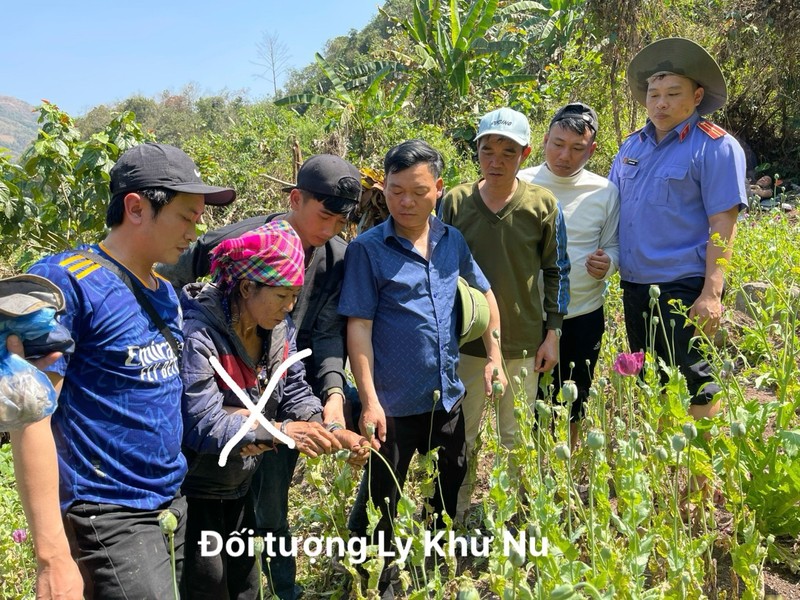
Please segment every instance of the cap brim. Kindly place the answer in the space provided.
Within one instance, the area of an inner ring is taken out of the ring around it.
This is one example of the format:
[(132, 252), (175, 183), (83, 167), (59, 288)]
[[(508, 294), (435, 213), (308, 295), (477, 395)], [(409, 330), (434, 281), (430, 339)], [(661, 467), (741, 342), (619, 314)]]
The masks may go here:
[[(322, 197), (332, 198), (338, 200), (343, 204), (351, 204), (356, 205), (360, 201), (361, 193), (359, 193), (359, 198), (354, 199), (340, 196), (326, 194), (312, 190), (299, 187), (300, 186), (287, 186), (280, 189), (285, 193), (290, 193), (293, 189), (298, 189), (314, 195), (315, 198)], [(363, 183), (362, 185), (362, 192), (363, 190)]]
[(57, 312), (64, 309), (64, 299), (60, 288), (47, 279), (33, 274), (24, 274), (0, 280), (0, 314), (12, 317), (22, 316), (39, 310), (43, 308), (54, 308)]
[(510, 139), (523, 147), (527, 147), (529, 145), (529, 141), (522, 137), (510, 133), (506, 131), (500, 130), (489, 130), (484, 132), (479, 133), (474, 139), (475, 142), (482, 137), (489, 135), (496, 135), (504, 137)]
[(627, 72), (627, 78), (633, 96), (640, 104), (645, 105), (647, 93), (647, 79), (656, 73), (667, 71), (690, 78), (699, 84), (704, 89), (704, 96), (697, 108), (697, 112), (702, 115), (710, 114), (723, 106), (727, 99), (727, 89), (724, 77), (717, 63), (703, 47), (690, 40), (683, 38), (665, 38), (652, 43), (644, 48), (632, 59)]
[(196, 183), (187, 183), (183, 184), (177, 184), (163, 185), (164, 188), (183, 193), (203, 195), (206, 204), (221, 206), (227, 205), (233, 202), (236, 198), (236, 193), (233, 189)]
[(489, 322), (489, 312), (488, 305), (482, 292), (469, 286), (468, 282), (463, 277), (459, 277), (457, 283), (457, 307), (460, 312), (459, 323), (460, 321), (459, 341), (460, 345), (480, 338), (487, 329)]

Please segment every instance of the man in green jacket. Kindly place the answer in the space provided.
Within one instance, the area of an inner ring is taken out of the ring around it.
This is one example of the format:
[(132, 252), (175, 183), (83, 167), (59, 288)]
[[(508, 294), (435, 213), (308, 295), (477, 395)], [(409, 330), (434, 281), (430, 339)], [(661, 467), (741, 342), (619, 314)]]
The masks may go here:
[[(502, 349), (509, 381), (520, 375), (524, 366), (527, 371), (522, 391), (509, 387), (497, 402), (499, 435), (504, 446), (512, 447), (518, 425), (514, 413), (514, 393), (522, 394), (531, 405), (535, 401), (539, 373), (551, 370), (557, 362), (558, 340), (556, 329), (560, 329), (569, 301), (569, 261), (566, 250), (566, 228), (557, 200), (549, 191), (519, 179), (517, 175), (520, 166), (530, 153), (530, 129), (526, 116), (509, 108), (501, 108), (487, 114), (481, 119), (476, 137), (481, 177), (476, 183), (457, 186), (442, 199), (439, 218), (461, 230), (476, 261), (487, 277), (497, 298), (500, 314)], [(484, 372), (490, 367), (482, 344), (468, 343), (461, 348), (458, 373), (468, 392), (463, 405), (469, 470), (459, 496), (458, 513), (461, 517), (469, 506), (474, 480), (473, 450), (480, 426), (485, 401)], [(544, 279), (544, 298), (540, 297), (537, 282), (541, 271)], [(547, 315), (543, 332), (543, 308)]]

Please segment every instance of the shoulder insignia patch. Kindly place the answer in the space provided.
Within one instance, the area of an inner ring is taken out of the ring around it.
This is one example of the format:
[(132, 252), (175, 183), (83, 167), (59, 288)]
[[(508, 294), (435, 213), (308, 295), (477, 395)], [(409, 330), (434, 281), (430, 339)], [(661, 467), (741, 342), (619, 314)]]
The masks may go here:
[(75, 254), (64, 259), (59, 264), (75, 275), (77, 279), (81, 279), (100, 268), (101, 265), (79, 254)]
[(728, 133), (725, 130), (709, 121), (704, 120), (700, 120), (696, 126), (713, 139), (717, 139), (723, 137)]
[(690, 126), (688, 122), (687, 122), (681, 131), (679, 135), (679, 141), (683, 141), (688, 133), (690, 129)]

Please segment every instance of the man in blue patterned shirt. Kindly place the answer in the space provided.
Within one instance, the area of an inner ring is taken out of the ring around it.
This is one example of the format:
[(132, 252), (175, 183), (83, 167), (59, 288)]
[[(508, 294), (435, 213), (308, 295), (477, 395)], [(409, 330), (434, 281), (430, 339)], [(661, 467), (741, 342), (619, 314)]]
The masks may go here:
[[(362, 434), (369, 435), (368, 425), (375, 425), (375, 444), (392, 467), (401, 487), (414, 451), (425, 453), (439, 447), (439, 475), (431, 502), (441, 527), (443, 510), (454, 518), (459, 488), (466, 471), (464, 425), (460, 404), (465, 390), (456, 373), (459, 355), (459, 341), (454, 313), (459, 275), (485, 294), (490, 310), (490, 321), (482, 341), (504, 384), (499, 347), (492, 338), (492, 331), (499, 328), (497, 305), (488, 282), (473, 259), (462, 235), (431, 214), (442, 189), (442, 156), (422, 140), (410, 140), (390, 149), (385, 158), (385, 194), (391, 218), (351, 241), (345, 257), (345, 273), (339, 309), (348, 318), (348, 352), (363, 408), (360, 423)], [(391, 539), (391, 520), (396, 512), (397, 490), (392, 473), (378, 460), (365, 470), (362, 487), (369, 485), (372, 501), (383, 513), (374, 533), (382, 531), (387, 539)], [(362, 515), (353, 515), (350, 523), (366, 523)], [(491, 390), (491, 369), (487, 370), (486, 386)], [(386, 577), (382, 578), (381, 592), (389, 586)], [(357, 502), (354, 511), (365, 511), (364, 505)]]
[[(59, 394), (59, 406), (51, 418), (31, 426), (14, 436), (18, 485), (34, 535), (39, 568), (36, 597), (81, 597), (73, 559), (80, 569), (86, 598), (169, 598), (173, 593), (169, 549), (159, 526), (158, 514), (168, 508), (178, 520), (175, 535), (178, 570), (181, 564), (186, 501), (177, 495), (187, 467), (182, 453), (181, 382), (178, 371), (182, 319), (173, 287), (152, 271), (155, 262), (174, 262), (194, 239), (205, 204), (225, 205), (235, 200), (234, 190), (204, 185), (192, 160), (177, 147), (148, 143), (127, 150), (110, 171), (112, 198), (105, 218), (110, 231), (102, 243), (48, 257), (33, 266), (31, 272), (51, 279), (63, 292), (66, 305), (62, 322), (75, 340), (75, 351), (48, 367), (48, 374)], [(58, 512), (59, 497), (64, 522)]]

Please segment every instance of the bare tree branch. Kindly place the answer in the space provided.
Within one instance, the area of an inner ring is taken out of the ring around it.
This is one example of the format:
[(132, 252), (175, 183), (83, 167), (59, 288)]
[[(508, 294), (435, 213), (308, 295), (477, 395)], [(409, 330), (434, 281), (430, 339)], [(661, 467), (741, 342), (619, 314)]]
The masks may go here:
[(252, 63), (261, 68), (261, 72), (255, 75), (272, 82), (273, 91), (273, 95), (277, 97), (278, 91), (278, 82), (282, 75), (287, 72), (291, 57), (288, 47), (280, 40), (277, 32), (262, 32), (262, 38), (256, 45), (258, 60)]

